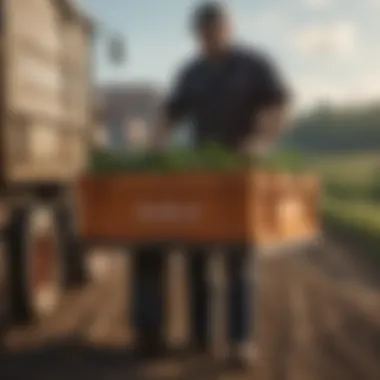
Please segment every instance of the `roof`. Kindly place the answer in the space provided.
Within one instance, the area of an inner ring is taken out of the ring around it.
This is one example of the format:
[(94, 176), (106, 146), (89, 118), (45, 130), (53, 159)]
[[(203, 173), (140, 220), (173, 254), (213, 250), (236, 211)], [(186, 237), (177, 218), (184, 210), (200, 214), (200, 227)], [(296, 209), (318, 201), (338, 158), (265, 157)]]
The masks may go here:
[(92, 33), (95, 27), (95, 23), (92, 19), (79, 4), (77, 0), (54, 0), (57, 4), (58, 6), (62, 8), (65, 13), (70, 17), (73, 17), (80, 21), (83, 26), (90, 32)]
[(151, 116), (158, 108), (163, 98), (163, 93), (158, 87), (151, 84), (125, 83), (101, 86), (97, 91), (97, 100), (104, 113), (105, 119), (110, 122), (123, 122), (126, 118), (131, 117)]

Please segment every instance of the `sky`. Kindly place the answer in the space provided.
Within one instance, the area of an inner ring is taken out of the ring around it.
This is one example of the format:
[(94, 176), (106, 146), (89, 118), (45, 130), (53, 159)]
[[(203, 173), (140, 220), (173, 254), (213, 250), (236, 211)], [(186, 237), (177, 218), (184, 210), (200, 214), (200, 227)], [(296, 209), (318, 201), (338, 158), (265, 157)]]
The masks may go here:
[[(273, 58), (294, 92), (297, 108), (304, 109), (323, 101), (338, 103), (365, 102), (380, 99), (380, 50), (378, 41), (380, 36), (380, 0), (225, 0), (233, 15), (238, 40), (263, 50)], [(95, 70), (97, 79), (102, 82), (152, 82), (165, 87), (169, 86), (178, 69), (195, 50), (195, 44), (189, 30), (189, 17), (193, 8), (201, 2), (198, 0), (79, 0), (85, 10), (103, 26), (96, 38), (95, 61)], [(126, 41), (129, 59), (119, 67), (114, 67), (106, 58), (104, 41), (111, 32), (118, 32)]]

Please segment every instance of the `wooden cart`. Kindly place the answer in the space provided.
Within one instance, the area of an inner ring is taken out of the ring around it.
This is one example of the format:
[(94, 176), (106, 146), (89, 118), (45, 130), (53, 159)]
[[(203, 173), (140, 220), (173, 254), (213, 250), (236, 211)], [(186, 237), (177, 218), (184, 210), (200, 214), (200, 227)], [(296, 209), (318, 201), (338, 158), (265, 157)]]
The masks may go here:
[(85, 166), (85, 160), (92, 120), (91, 77), (91, 47), (92, 27), (90, 21), (73, 6), (73, 2), (66, 0), (0, 0), (0, 56), (0, 184), (0, 201), (7, 210), (7, 221), (3, 236), (7, 254), (8, 276), (10, 295), (10, 315), (12, 320), (26, 320), (52, 308), (62, 288), (80, 280), (81, 264), (73, 253), (72, 242), (73, 231), (70, 192), (72, 184)]

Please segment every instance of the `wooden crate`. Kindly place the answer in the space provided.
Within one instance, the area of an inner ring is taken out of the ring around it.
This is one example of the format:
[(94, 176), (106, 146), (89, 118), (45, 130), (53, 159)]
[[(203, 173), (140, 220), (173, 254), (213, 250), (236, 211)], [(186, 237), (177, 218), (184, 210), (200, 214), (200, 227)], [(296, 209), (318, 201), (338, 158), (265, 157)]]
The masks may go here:
[(275, 180), (275, 188), (277, 203), (277, 221), (279, 237), (279, 242), (284, 242), (313, 237), (319, 233), (319, 225), (318, 214), (320, 193), (318, 180), (311, 176), (295, 176), (283, 174), (279, 174)]
[[(88, 129), (91, 124), (91, 85), (92, 71), (89, 66), (91, 57), (91, 30), (89, 22), (66, 0), (59, 1), (53, 0), (4, 0), (0, 2), (1, 18), (1, 55), (0, 77), (1, 84), (0, 106), (1, 110), (0, 133), (0, 176), (5, 184), (44, 182), (70, 182), (79, 175), (84, 167), (88, 137)], [(84, 153), (78, 153), (78, 149)]]
[[(284, 178), (276, 174), (253, 172), (241, 172), (237, 173), (198, 173), (158, 175), (150, 174), (138, 174), (86, 177), (81, 180), (77, 189), (81, 236), (86, 239), (117, 240), (132, 243), (170, 241), (177, 241), (193, 243), (252, 243), (261, 245), (275, 244), (284, 239), (293, 239), (299, 233), (300, 223), (296, 220), (291, 220), (289, 229), (289, 220), (285, 223), (281, 218), (278, 211), (281, 203), (293, 193)], [(298, 218), (297, 213), (292, 218)]]

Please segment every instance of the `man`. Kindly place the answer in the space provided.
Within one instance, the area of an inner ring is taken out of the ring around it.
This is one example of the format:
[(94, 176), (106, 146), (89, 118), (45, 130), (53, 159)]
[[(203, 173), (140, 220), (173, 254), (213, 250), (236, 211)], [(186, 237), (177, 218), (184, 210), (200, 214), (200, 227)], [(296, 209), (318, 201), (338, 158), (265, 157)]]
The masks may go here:
[[(199, 147), (211, 141), (216, 142), (229, 149), (246, 154), (260, 154), (266, 151), (270, 145), (286, 125), (286, 108), (288, 101), (288, 93), (278, 74), (267, 59), (259, 53), (236, 46), (233, 42), (230, 19), (225, 9), (217, 3), (202, 4), (196, 11), (193, 20), (193, 29), (201, 48), (201, 55), (184, 68), (180, 74), (174, 89), (165, 104), (163, 115), (154, 137), (154, 149), (163, 149), (166, 145), (175, 125), (186, 119), (192, 122), (194, 130), (195, 146)], [(245, 343), (249, 342), (249, 331), (248, 326), (250, 317), (247, 299), (250, 288), (243, 279), (243, 272), (246, 262), (235, 260), (230, 266), (230, 293), (232, 314), (231, 339), (240, 348), (241, 358), (248, 359), (252, 351)], [(205, 333), (204, 321), (205, 317), (206, 290), (205, 285), (198, 274), (205, 268), (198, 259), (194, 259), (197, 263), (192, 271), (192, 290), (197, 301), (194, 307), (194, 318), (198, 319), (198, 326), (195, 326), (195, 335)]]
[(201, 55), (181, 71), (173, 91), (167, 100), (162, 119), (154, 137), (155, 148), (161, 148), (165, 146), (175, 125), (187, 118), (194, 124), (195, 142), (198, 146), (210, 141), (215, 141), (229, 148), (245, 153), (259, 153), (269, 146), (285, 126), (285, 114), (288, 97), (287, 92), (277, 73), (267, 59), (259, 53), (235, 46), (232, 39), (232, 30), (230, 20), (225, 9), (216, 3), (209, 3), (201, 6), (195, 11), (192, 27), (201, 47)]

